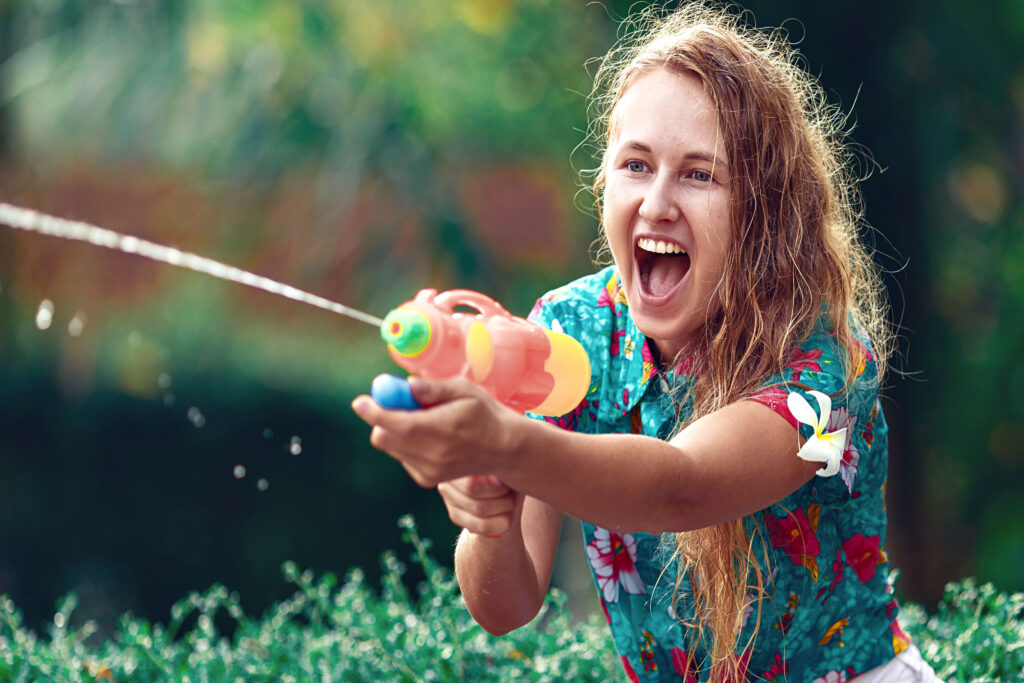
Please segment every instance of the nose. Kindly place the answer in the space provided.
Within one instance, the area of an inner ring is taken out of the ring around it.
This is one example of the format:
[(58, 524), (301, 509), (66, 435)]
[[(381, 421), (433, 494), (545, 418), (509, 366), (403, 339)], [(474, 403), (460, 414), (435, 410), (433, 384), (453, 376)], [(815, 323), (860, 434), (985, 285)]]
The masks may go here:
[(639, 211), (640, 216), (646, 221), (652, 224), (676, 221), (681, 214), (674, 195), (675, 186), (668, 174), (658, 174), (647, 187)]

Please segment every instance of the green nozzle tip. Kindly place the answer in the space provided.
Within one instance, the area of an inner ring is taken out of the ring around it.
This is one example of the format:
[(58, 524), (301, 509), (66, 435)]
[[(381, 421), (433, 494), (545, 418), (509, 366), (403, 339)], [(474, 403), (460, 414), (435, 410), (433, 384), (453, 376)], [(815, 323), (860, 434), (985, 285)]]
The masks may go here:
[(406, 308), (392, 310), (386, 317), (381, 327), (381, 335), (386, 344), (400, 354), (407, 356), (414, 356), (422, 352), (430, 340), (431, 327), (428, 318), (417, 310)]

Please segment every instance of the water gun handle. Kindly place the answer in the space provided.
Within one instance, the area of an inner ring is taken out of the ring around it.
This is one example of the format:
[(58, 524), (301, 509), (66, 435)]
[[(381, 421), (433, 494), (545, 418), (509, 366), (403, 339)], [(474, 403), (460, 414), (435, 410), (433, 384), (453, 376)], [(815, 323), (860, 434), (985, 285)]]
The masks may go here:
[(408, 380), (389, 374), (380, 374), (373, 381), (371, 385), (371, 396), (376, 403), (382, 407), (389, 409), (416, 410), (422, 407), (412, 394)]
[(492, 316), (510, 316), (509, 312), (498, 303), (486, 295), (472, 290), (459, 289), (461, 290), (451, 290), (440, 293), (433, 300), (434, 305), (450, 314), (454, 313), (455, 306), (462, 305), (475, 309), (486, 318)]

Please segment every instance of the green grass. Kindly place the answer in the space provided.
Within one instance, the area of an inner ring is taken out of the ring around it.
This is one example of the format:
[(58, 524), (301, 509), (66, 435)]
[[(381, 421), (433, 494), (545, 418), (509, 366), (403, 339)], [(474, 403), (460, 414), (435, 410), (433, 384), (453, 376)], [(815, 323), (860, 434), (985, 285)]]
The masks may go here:
[[(284, 564), (284, 579), (296, 587), (295, 594), (256, 619), (244, 614), (236, 595), (217, 584), (204, 593), (193, 593), (173, 605), (167, 626), (124, 614), (112, 639), (94, 638), (95, 624), (69, 627), (76, 600), (72, 594), (63, 599), (43, 638), (23, 626), (22, 616), (9, 598), (0, 598), (0, 681), (169, 681), (194, 682), (277, 681), (486, 681), (509, 680), (556, 681), (604, 681), (624, 678), (605, 621), (598, 615), (574, 623), (561, 593), (553, 589), (540, 615), (531, 624), (499, 639), (486, 634), (469, 616), (452, 575), (429, 554), (430, 542), (420, 538), (410, 516), (399, 521), (413, 550), (412, 558), (427, 577), (413, 593), (405, 586), (405, 567), (392, 552), (384, 555), (380, 589), (369, 587), (361, 570), (351, 570), (341, 586), (333, 574), (316, 577), (290, 563)], [(904, 607), (904, 625), (935, 669), (947, 681), (1024, 681), (1024, 594), (1005, 594), (969, 579), (948, 586), (944, 600), (931, 617), (915, 604)]]

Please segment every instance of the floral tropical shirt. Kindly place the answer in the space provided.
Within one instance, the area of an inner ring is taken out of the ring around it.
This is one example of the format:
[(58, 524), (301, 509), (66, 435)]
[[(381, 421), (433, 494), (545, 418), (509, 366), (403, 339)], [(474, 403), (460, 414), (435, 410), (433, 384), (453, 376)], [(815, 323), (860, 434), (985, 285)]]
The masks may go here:
[[(847, 429), (836, 476), (817, 476), (783, 500), (747, 518), (748, 533), (760, 533), (768, 551), (760, 557), (767, 592), (753, 649), (737, 654), (750, 679), (839, 683), (883, 664), (907, 647), (910, 641), (897, 624), (898, 605), (891, 593), (885, 549), (886, 518), (884, 495), (887, 466), (887, 427), (877, 400), (877, 373), (870, 351), (851, 390), (843, 392), (844, 376), (835, 339), (821, 326), (794, 350), (784, 376), (773, 377), (752, 398), (779, 412), (810, 440), (816, 428), (801, 423), (787, 408), (788, 393), (797, 392), (818, 409), (819, 428), (826, 423), (812, 389), (833, 397), (824, 432)], [(667, 372), (659, 371), (643, 334), (635, 327), (613, 266), (548, 293), (539, 300), (529, 318), (548, 328), (562, 331), (578, 340), (590, 356), (593, 378), (587, 398), (570, 414), (548, 420), (568, 430), (594, 434), (639, 432), (662, 439), (668, 438), (679, 417), (671, 389), (691, 380), (683, 366)], [(584, 543), (601, 602), (628, 678), (633, 681), (707, 681), (709, 676), (705, 650), (691, 642), (692, 633), (679, 622), (692, 616), (688, 581), (682, 581), (674, 600), (676, 565), (670, 560), (675, 538), (638, 532), (621, 534), (583, 522)], [(749, 607), (740, 642), (747, 642), (758, 621)]]

